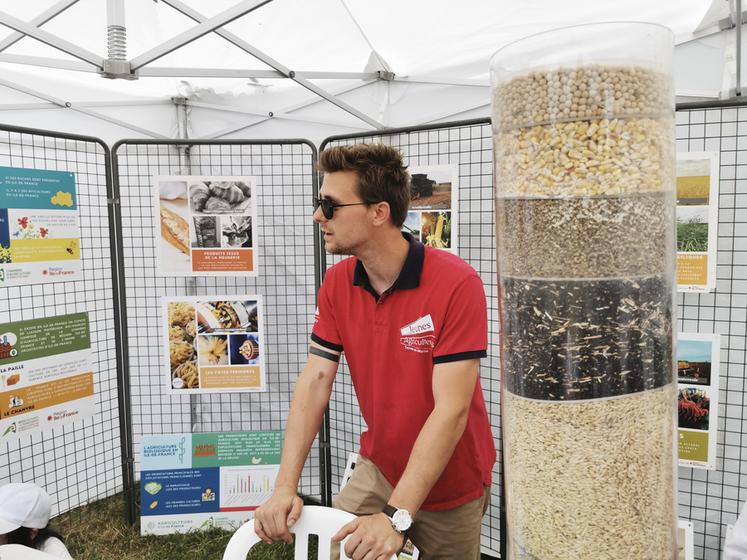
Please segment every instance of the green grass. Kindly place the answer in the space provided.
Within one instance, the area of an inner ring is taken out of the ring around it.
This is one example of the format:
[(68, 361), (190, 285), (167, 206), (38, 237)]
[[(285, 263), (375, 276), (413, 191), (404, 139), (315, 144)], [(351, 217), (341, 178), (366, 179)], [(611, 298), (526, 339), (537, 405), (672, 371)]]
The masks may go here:
[(702, 223), (695, 220), (689, 220), (688, 222), (677, 222), (677, 251), (686, 252), (706, 252), (708, 249), (708, 223)]
[[(122, 493), (75, 509), (52, 520), (50, 526), (62, 534), (69, 552), (77, 560), (220, 560), (231, 533), (218, 529), (200, 532), (162, 536), (141, 536), (139, 522), (132, 527), (126, 522), (124, 514), (125, 508)], [(293, 547), (279, 543), (271, 546), (261, 544), (252, 549), (249, 560), (293, 560)]]

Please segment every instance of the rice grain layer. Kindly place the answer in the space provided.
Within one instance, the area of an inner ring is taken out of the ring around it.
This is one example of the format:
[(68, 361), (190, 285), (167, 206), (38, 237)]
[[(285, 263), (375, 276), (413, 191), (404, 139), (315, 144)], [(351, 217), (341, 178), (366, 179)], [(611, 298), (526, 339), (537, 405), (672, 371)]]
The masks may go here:
[(529, 400), (504, 392), (505, 419), (512, 424), (506, 432), (506, 472), (508, 489), (509, 560), (672, 560), (675, 556), (673, 429), (675, 383), (661, 388), (615, 399), (562, 403)]

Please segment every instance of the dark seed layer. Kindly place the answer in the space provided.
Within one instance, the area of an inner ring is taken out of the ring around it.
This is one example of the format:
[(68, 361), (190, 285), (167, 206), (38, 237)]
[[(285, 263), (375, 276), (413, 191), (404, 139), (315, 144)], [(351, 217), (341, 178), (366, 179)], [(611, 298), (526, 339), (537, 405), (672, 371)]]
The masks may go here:
[(661, 387), (672, 380), (671, 288), (665, 275), (633, 279), (629, 278), (591, 281), (522, 279), (506, 276), (501, 277), (504, 372), (507, 390), (526, 398), (548, 400), (571, 400), (613, 397)]

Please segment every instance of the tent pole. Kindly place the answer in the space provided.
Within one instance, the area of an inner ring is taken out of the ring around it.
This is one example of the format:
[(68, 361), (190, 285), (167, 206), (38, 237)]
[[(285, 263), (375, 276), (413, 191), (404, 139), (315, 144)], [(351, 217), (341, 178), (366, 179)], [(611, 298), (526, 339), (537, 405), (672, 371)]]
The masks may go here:
[(341, 4), (347, 12), (353, 23), (362, 37), (369, 47), (373, 55), (379, 63), (382, 69), (386, 72), (393, 73), (392, 69), (389, 65), (374, 47), (369, 38), (351, 11), (345, 0), (341, 0)]
[[(46, 23), (80, 0), (62, 0), (29, 22), (32, 26), (39, 27)], [(24, 37), (24, 33), (14, 32), (6, 38), (0, 41), (0, 53)]]
[[(278, 70), (249, 69), (235, 68), (206, 68), (184, 67), (163, 67), (147, 66), (138, 70), (138, 76), (143, 77), (180, 77), (240, 78), (275, 79), (287, 79), (288, 75)], [(332, 72), (299, 71), (295, 72), (296, 78), (305, 79), (356, 80), (377, 80), (380, 76), (380, 72)]]
[(151, 131), (122, 120), (79, 106), (75, 106), (70, 102), (59, 99), (47, 94), (4, 79), (0, 76), (0, 86), (6, 87), (37, 98), (53, 103), (60, 108), (64, 108), (102, 120), (115, 124), (153, 138), (167, 138), (159, 133)]
[[(363, 121), (376, 129), (384, 129), (384, 125), (348, 104), (338, 99), (323, 89), (318, 87), (308, 80), (296, 75), (296, 73), (232, 33), (224, 29), (214, 28), (214, 32), (238, 47), (313, 93)], [(205, 16), (185, 4), (180, 0), (161, 0), (166, 4), (200, 24), (198, 28), (208, 22)], [(135, 64), (133, 59), (133, 67), (138, 67), (140, 63)]]
[(130, 61), (132, 72), (211, 32), (259, 8), (273, 0), (242, 0), (240, 3), (208, 19), (205, 19), (196, 26), (182, 33), (134, 58)]
[(102, 68), (102, 58), (98, 55), (55, 35), (23, 21), (7, 13), (0, 11), (0, 24), (4, 25), (27, 36), (35, 39), (49, 46), (62, 51), (69, 55), (84, 61), (98, 68)]
[(736, 27), (736, 82), (735, 95), (740, 97), (742, 92), (741, 87), (741, 67), (742, 63), (741, 58), (742, 53), (741, 44), (742, 18), (742, 0), (736, 0), (736, 19), (735, 23)]
[(302, 122), (347, 128), (357, 128), (365, 131), (366, 127), (360, 126), (351, 126), (350, 123), (335, 120), (323, 119), (318, 117), (314, 118), (312, 117), (306, 118), (281, 112), (269, 111), (261, 113), (254, 111), (238, 107), (199, 102), (189, 100), (186, 102), (189, 107), (241, 114), (251, 117), (262, 118), (272, 118)]
[(126, 32), (125, 15), (124, 0), (107, 0), (107, 22), (108, 44), (108, 55), (109, 59), (118, 60), (126, 60)]
[(133, 73), (131, 66), (127, 59), (127, 44), (125, 10), (125, 0), (107, 0), (107, 57), (104, 61), (101, 76), (110, 79), (120, 79), (133, 80), (137, 79), (137, 75)]
[(35, 66), (53, 68), (78, 72), (98, 73), (99, 69), (77, 60), (69, 60), (53, 58), (11, 54), (0, 52), (0, 62), (7, 62), (13, 64), (20, 64), (28, 66)]
[[(177, 138), (180, 139), (185, 140), (189, 138), (188, 131), (188, 124), (187, 103), (188, 99), (185, 97), (173, 97), (172, 100), (175, 105), (176, 109)], [(182, 158), (182, 153), (180, 150), (181, 168), (185, 170), (188, 166), (188, 162)]]
[[(200, 139), (216, 139), (263, 123), (273, 118), (278, 118), (282, 119), (288, 117), (292, 112), (321, 103), (326, 100), (322, 98), (312, 100), (308, 100), (285, 108), (280, 112), (274, 112), (272, 116), (267, 116), (251, 123), (244, 123), (237, 126), (235, 124), (229, 127), (202, 137)], [(329, 94), (337, 96), (363, 87), (371, 83), (369, 80), (364, 82), (342, 88)], [(200, 105), (194, 103), (190, 103), (191, 106), (199, 107)], [(354, 129), (359, 127), (350, 127)], [(349, 127), (348, 124), (343, 126)], [(223, 109), (227, 111), (231, 109)]]

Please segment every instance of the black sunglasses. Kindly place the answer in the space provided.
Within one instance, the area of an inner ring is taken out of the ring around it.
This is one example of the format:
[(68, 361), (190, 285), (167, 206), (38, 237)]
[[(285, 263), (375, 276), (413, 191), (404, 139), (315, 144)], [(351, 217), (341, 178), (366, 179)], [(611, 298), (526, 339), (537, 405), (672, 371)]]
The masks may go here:
[(335, 209), (343, 207), (359, 205), (366, 205), (370, 204), (365, 202), (357, 203), (339, 204), (325, 198), (314, 198), (313, 201), (314, 211), (320, 207), (325, 218), (329, 220), (333, 218)]

